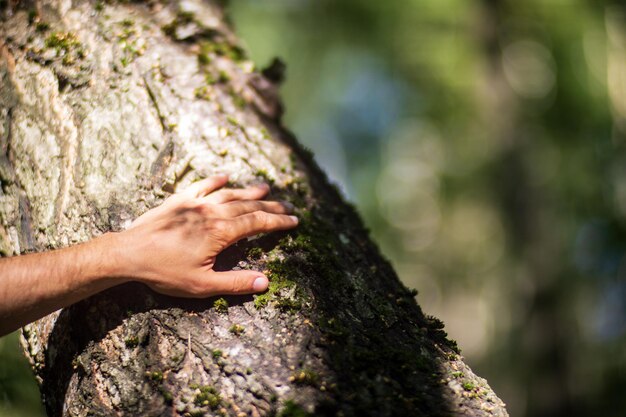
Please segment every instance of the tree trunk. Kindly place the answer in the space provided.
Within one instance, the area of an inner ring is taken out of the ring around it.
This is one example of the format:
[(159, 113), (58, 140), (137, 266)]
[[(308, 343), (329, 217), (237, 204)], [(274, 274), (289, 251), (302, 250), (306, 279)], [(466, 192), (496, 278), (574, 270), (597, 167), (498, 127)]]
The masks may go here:
[(451, 416), (507, 416), (504, 405), (488, 386), (464, 364), (454, 343), (447, 339), (441, 322), (424, 314), (370, 239), (354, 209), (345, 203), (307, 153), (280, 124), (281, 107), (275, 85), (280, 78), (280, 64), (258, 73), (239, 46), (223, 14), (221, 2), (193, 0), (145, 3), (44, 0), (29, 2), (0, 0), (2, 40), (0, 44), (0, 152), (1, 208), (0, 249), (5, 256), (57, 248), (84, 241), (108, 231), (124, 229), (132, 219), (161, 202), (176, 187), (215, 173), (229, 173), (236, 187), (263, 180), (272, 183), (272, 198), (293, 201), (302, 223), (296, 232), (266, 235), (240, 242), (219, 256), (219, 269), (248, 268), (266, 271), (272, 283), (267, 294), (195, 301), (161, 296), (136, 283), (120, 286), (68, 307), (23, 328), (22, 343), (34, 369), (49, 416), (199, 416), (203, 415), (254, 416)]

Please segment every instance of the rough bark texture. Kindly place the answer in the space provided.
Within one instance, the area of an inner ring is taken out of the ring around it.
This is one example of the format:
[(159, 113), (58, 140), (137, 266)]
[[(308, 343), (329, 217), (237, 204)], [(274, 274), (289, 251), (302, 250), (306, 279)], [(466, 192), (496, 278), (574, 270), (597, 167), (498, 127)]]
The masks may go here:
[(473, 375), (443, 331), (441, 322), (424, 314), (369, 238), (358, 217), (280, 123), (280, 106), (274, 82), (280, 78), (279, 65), (261, 73), (255, 72), (225, 21), (220, 3), (198, 1), (138, 3), (43, 0), (31, 3), (0, 0), (0, 151), (1, 208), (0, 249), (5, 256), (51, 249), (82, 242), (110, 230), (121, 230), (136, 216), (156, 205), (176, 187), (211, 174), (229, 172), (236, 186), (264, 180), (272, 182), (272, 197), (293, 201), (302, 220), (297, 232), (264, 236), (238, 243), (219, 258), (220, 269), (253, 268), (266, 271), (272, 282), (266, 295), (192, 301), (159, 296), (140, 284), (123, 285), (57, 312), (23, 329), (23, 346), (32, 363), (49, 416), (308, 415), (357, 416), (507, 416), (504, 406), (483, 379)]

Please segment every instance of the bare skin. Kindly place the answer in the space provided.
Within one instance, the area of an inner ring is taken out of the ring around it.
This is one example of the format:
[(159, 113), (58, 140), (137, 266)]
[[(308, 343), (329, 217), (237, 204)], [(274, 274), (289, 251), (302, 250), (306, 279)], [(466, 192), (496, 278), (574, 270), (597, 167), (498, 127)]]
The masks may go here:
[(86, 243), (50, 252), (14, 257), (0, 260), (0, 335), (4, 335), (28, 323), (108, 288), (129, 281), (138, 281), (146, 284), (156, 291), (167, 295), (200, 298), (221, 294), (247, 294), (265, 291), (269, 281), (262, 273), (248, 270), (217, 272), (213, 270), (217, 254), (240, 239), (260, 233), (289, 229), (298, 225), (298, 218), (289, 215), (291, 208), (288, 203), (260, 201), (270, 191), (266, 185), (237, 189), (222, 189), (229, 179), (225, 175), (205, 179), (170, 197), (161, 205), (147, 212), (135, 220), (127, 230), (103, 235)]

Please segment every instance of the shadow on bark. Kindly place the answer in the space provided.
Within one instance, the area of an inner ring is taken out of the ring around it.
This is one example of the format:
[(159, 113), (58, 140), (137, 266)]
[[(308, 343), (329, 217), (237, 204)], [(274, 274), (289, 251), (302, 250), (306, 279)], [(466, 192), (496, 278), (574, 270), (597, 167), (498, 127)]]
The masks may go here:
[[(354, 291), (337, 286), (330, 292), (323, 282), (298, 282), (311, 288), (314, 307), (302, 313), (317, 325), (311, 331), (310, 346), (303, 347), (320, 356), (327, 369), (302, 371), (302, 377), (293, 383), (309, 395), (312, 389), (315, 396), (315, 416), (407, 416), (411, 415), (446, 416), (453, 414), (451, 393), (445, 393), (441, 381), (443, 374), (438, 364), (452, 354), (450, 350), (436, 345), (448, 346), (440, 324), (424, 317), (409, 293), (399, 298), (395, 292), (385, 300), (376, 300), (380, 305), (375, 310), (356, 301)], [(109, 333), (133, 315), (153, 311), (165, 311), (172, 308), (181, 309), (186, 313), (201, 314), (212, 308), (215, 298), (196, 300), (167, 297), (154, 292), (142, 284), (130, 283), (111, 289), (63, 310), (55, 323), (48, 345), (58, 347), (47, 351), (43, 398), (49, 416), (64, 416), (64, 406), (70, 385), (80, 384), (83, 392), (97, 392), (97, 389), (86, 389), (82, 384), (93, 384), (92, 378), (85, 376), (95, 367), (106, 366), (107, 358), (85, 353), (108, 337)], [(287, 233), (278, 233), (248, 242), (242, 242), (230, 248), (220, 256), (216, 270), (229, 270), (237, 266), (251, 246), (261, 247), (266, 252), (274, 248)], [(230, 306), (240, 306), (252, 300), (252, 296), (231, 296), (226, 298)], [(163, 404), (163, 408), (144, 415), (172, 415), (172, 405)], [(148, 337), (140, 342), (147, 349), (156, 349), (154, 342)], [(293, 402), (283, 413), (301, 411)], [(277, 415), (279, 404), (275, 403), (269, 415)], [(100, 312), (96, 306), (107, 306)], [(374, 284), (381, 287), (386, 286), (379, 282)], [(361, 294), (366, 300), (369, 294)], [(321, 379), (329, 383), (320, 384)]]

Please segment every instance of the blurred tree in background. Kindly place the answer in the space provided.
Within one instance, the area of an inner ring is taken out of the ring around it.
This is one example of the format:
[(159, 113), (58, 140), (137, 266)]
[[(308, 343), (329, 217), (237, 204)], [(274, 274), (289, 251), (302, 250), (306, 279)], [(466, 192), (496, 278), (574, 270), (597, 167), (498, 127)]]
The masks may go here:
[[(279, 54), (288, 65), (288, 80), (283, 89), (287, 112), (286, 120), (302, 142), (313, 149), (320, 164), (359, 207), (376, 239), (407, 285), (419, 289), (418, 300), (426, 313), (442, 317), (452, 338), (457, 339), (470, 365), (490, 382), (514, 416), (622, 416), (626, 406), (622, 388), (626, 383), (626, 6), (617, 1), (585, 0), (377, 0), (232, 0), (233, 19), (254, 60), (262, 66)], [(35, 384), (13, 335), (0, 340), (0, 416), (42, 416)]]

